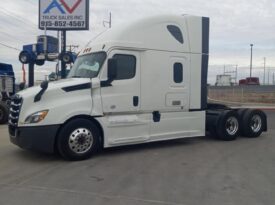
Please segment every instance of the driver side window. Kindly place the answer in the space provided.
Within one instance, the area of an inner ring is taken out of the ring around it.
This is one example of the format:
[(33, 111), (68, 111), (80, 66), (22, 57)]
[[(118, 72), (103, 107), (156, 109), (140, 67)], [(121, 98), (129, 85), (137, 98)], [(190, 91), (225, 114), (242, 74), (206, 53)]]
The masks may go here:
[(112, 57), (117, 60), (117, 78), (116, 76), (115, 80), (122, 80), (131, 79), (135, 77), (136, 71), (136, 57), (132, 55), (118, 54), (116, 54)]

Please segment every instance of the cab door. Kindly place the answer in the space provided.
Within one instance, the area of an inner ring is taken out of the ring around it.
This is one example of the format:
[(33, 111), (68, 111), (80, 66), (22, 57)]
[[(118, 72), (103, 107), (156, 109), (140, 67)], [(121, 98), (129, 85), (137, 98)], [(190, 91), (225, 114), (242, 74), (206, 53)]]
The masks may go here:
[[(104, 126), (104, 132), (105, 140), (104, 138), (105, 147), (117, 146), (119, 145), (134, 144), (149, 141), (150, 114), (139, 113), (141, 104), (140, 99), (140, 57), (139, 52), (122, 50), (114, 50), (108, 55), (108, 59), (113, 58), (117, 59), (117, 76), (111, 84), (111, 86), (101, 86), (102, 103), (104, 116), (102, 119)], [(107, 64), (103, 71), (103, 75), (107, 77)]]
[[(111, 86), (102, 87), (101, 90), (102, 101), (103, 109), (103, 113), (123, 113), (136, 112), (140, 110), (140, 60), (139, 53), (134, 51), (118, 50), (113, 50), (108, 54), (108, 59), (113, 58), (117, 59), (117, 76), (111, 84)], [(107, 76), (107, 67), (104, 70), (104, 76)]]

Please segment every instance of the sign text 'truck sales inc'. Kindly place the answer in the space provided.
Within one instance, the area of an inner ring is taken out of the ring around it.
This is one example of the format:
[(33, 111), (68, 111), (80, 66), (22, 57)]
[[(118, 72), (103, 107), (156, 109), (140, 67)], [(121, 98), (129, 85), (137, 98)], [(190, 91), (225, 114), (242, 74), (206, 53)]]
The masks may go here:
[(43, 30), (46, 28), (48, 30), (89, 30), (89, 0), (39, 0), (39, 28)]

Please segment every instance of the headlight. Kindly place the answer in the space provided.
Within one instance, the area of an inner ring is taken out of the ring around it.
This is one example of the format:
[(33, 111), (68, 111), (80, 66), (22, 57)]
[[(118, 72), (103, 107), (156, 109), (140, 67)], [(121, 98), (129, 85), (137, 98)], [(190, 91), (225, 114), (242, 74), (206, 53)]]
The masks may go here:
[(33, 114), (27, 117), (25, 121), (25, 124), (37, 123), (43, 120), (44, 120), (48, 113), (48, 110), (43, 110), (45, 111), (40, 111)]

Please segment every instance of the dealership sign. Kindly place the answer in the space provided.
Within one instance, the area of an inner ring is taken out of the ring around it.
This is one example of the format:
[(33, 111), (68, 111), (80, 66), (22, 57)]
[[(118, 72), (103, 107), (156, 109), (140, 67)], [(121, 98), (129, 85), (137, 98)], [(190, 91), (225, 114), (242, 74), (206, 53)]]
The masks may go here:
[(43, 30), (46, 28), (48, 30), (89, 30), (89, 0), (39, 0), (39, 28)]

